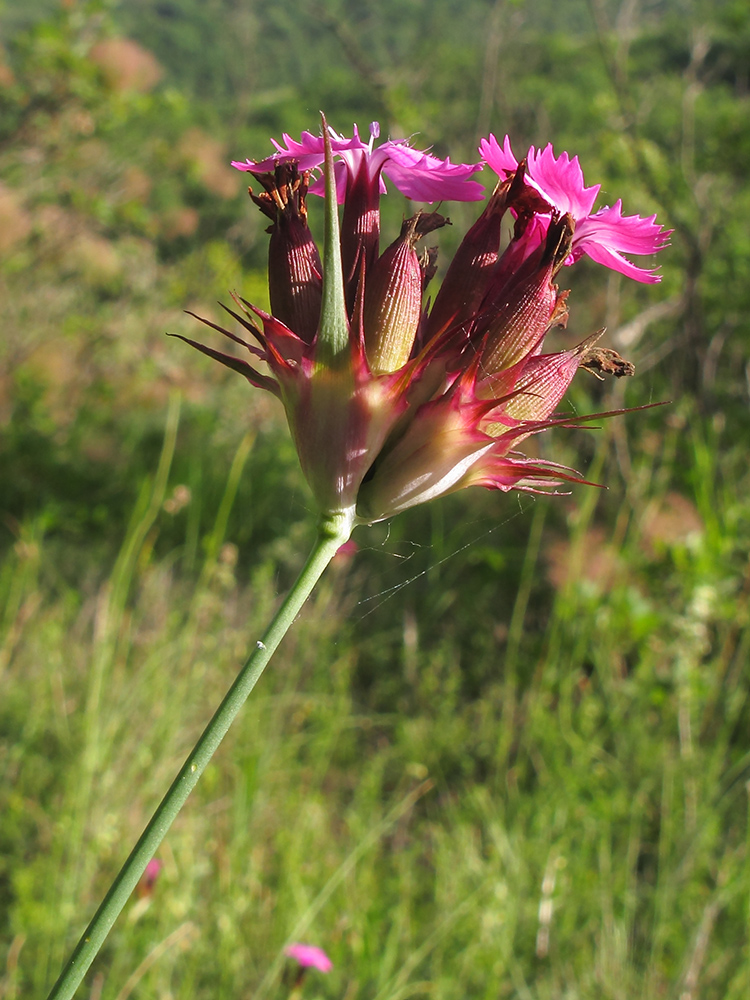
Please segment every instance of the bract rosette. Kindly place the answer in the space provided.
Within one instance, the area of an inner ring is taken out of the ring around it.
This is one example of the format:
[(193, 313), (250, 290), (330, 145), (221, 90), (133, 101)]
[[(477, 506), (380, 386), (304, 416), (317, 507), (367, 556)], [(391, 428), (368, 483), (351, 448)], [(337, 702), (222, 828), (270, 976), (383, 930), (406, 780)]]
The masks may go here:
[[(626, 260), (623, 253), (652, 254), (666, 246), (668, 233), (652, 219), (622, 215), (620, 202), (591, 214), (598, 187), (585, 187), (577, 158), (555, 157), (551, 145), (517, 162), (507, 137), (502, 147), (493, 136), (481, 141), (480, 152), (499, 179), (482, 213), (462, 241), (431, 308), (423, 307), (425, 290), (435, 271), (436, 248), (420, 248), (423, 238), (449, 221), (440, 213), (420, 210), (404, 221), (400, 234), (381, 254), (379, 205), (386, 175), (406, 197), (425, 202), (478, 199), (482, 188), (472, 177), (484, 164), (455, 164), (391, 139), (377, 146), (378, 124), (371, 125), (369, 142), (336, 134), (324, 121), (320, 136), (305, 131), (298, 142), (285, 135), (270, 158), (233, 163), (260, 186), (252, 198), (270, 219), (269, 278), (271, 314), (235, 295), (236, 309), (224, 307), (252, 339), (248, 340), (207, 320), (203, 321), (248, 351), (250, 361), (189, 340), (192, 346), (245, 376), (252, 385), (269, 391), (282, 400), (304, 473), (323, 515), (347, 511), (352, 523), (373, 523), (420, 503), (469, 486), (530, 491), (552, 490), (566, 480), (583, 482), (574, 472), (552, 462), (527, 458), (516, 449), (523, 439), (555, 425), (573, 425), (571, 419), (554, 415), (579, 366), (597, 370), (595, 337), (568, 351), (544, 353), (544, 337), (552, 327), (567, 323), (567, 295), (554, 282), (561, 269), (584, 254), (637, 280), (653, 283), (659, 276)], [(307, 224), (308, 194), (325, 194), (325, 243), (322, 261)], [(507, 215), (512, 225), (512, 237), (501, 251), (502, 224)], [(607, 370), (630, 375), (633, 366), (610, 363)]]

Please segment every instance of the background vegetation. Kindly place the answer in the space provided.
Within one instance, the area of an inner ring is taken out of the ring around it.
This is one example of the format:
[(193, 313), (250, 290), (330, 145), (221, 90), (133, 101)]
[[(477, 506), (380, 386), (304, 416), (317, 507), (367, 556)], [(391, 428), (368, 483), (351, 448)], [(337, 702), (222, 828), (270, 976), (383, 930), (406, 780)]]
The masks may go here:
[[(265, 228), (228, 160), (264, 154), (270, 136), (316, 126), (319, 107), (341, 131), (378, 117), (383, 128), (467, 160), (486, 131), (579, 153), (589, 184), (675, 229), (657, 287), (638, 286), (583, 263), (573, 273), (568, 344), (607, 324), (608, 342), (637, 364), (637, 378), (611, 387), (580, 376), (568, 403), (579, 411), (671, 399), (671, 406), (617, 419), (599, 431), (551, 436), (545, 451), (609, 487), (531, 502), (472, 490), (356, 535), (359, 553), (338, 559), (160, 852), (164, 870), (118, 922), (82, 993), (93, 998), (263, 998), (289, 995), (282, 950), (288, 940), (311, 940), (328, 950), (336, 969), (306, 982), (306, 995), (335, 998), (745, 999), (750, 989), (750, 766), (748, 376), (750, 292), (750, 14), (744, 0), (569, 0), (565, 3), (473, 0), (276, 0), (129, 0), (125, 2), (0, 2), (0, 855), (0, 998), (42, 997), (168, 782), (307, 552), (314, 520), (278, 408), (163, 333), (195, 331), (183, 308), (219, 318), (215, 302), (233, 288), (264, 304)], [(450, 206), (455, 225), (442, 242), (447, 258), (474, 210)], [(386, 226), (395, 227), (405, 205), (392, 195)]]

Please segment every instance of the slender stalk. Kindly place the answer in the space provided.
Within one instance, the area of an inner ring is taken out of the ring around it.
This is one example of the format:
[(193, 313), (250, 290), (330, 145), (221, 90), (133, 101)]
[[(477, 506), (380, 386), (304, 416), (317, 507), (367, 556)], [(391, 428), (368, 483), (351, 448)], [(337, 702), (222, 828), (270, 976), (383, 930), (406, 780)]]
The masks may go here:
[(192, 750), (113, 883), (50, 993), (47, 1000), (70, 1000), (98, 952), (108, 933), (166, 834), (265, 668), (270, 659), (338, 548), (349, 538), (354, 522), (353, 509), (326, 515), (321, 521), (317, 540), (298, 578), (263, 636), (242, 668), (233, 684)]

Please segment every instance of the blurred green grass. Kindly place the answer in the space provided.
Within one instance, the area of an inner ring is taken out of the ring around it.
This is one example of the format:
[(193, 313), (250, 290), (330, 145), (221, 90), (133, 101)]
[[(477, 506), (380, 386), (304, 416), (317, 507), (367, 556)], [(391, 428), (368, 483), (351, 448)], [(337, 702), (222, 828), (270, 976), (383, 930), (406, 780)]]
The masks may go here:
[[(660, 996), (702, 982), (702, 996), (743, 997), (748, 983), (748, 953), (737, 942), (747, 924), (750, 883), (748, 864), (748, 500), (716, 482), (717, 447), (691, 434), (693, 495), (653, 495), (651, 461), (637, 458), (637, 474), (612, 530), (596, 525), (597, 503), (584, 496), (561, 524), (558, 501), (542, 499), (463, 552), (466, 535), (491, 522), (484, 502), (465, 520), (435, 528), (415, 560), (382, 570), (383, 559), (399, 554), (399, 539), (375, 542), (360, 528), (360, 553), (333, 566), (160, 852), (165, 865), (151, 897), (132, 902), (95, 965), (91, 988), (119, 998), (126, 982), (142, 996), (280, 996), (276, 977), (283, 942), (308, 937), (326, 946), (336, 970), (312, 989), (322, 996)], [(10, 958), (3, 981), (4, 997), (40, 995), (53, 977), (86, 914), (93, 907), (277, 601), (277, 552), (243, 566), (219, 519), (192, 574), (181, 572), (177, 549), (157, 556), (160, 527), (172, 532), (170, 458), (176, 437), (178, 407), (173, 403), (160, 465), (144, 487), (113, 570), (92, 585), (47, 581), (48, 548), (42, 523), (27, 525), (8, 556), (0, 580), (2, 619), (2, 893)], [(519, 604), (496, 605), (503, 581)], [(523, 559), (503, 561), (514, 534)], [(388, 589), (417, 571), (420, 579), (388, 596)]]
[[(132, 5), (4, 6), (0, 23), (16, 26), (0, 59), (0, 690), (0, 999), (43, 995), (175, 771), (300, 566), (313, 535), (313, 517), (287, 433), (273, 404), (163, 335), (196, 331), (184, 308), (218, 319), (217, 299), (233, 288), (264, 304), (264, 225), (227, 181), (226, 160), (267, 148), (267, 135), (313, 125), (318, 102), (341, 128), (373, 116), (470, 157), (477, 127), (516, 128), (520, 140), (568, 142), (583, 158), (587, 180), (604, 179), (632, 211), (656, 211), (677, 229), (656, 290), (579, 268), (567, 344), (605, 323), (639, 366), (633, 384), (611, 388), (581, 378), (568, 403), (577, 413), (672, 398), (671, 406), (608, 421), (601, 431), (550, 435), (547, 453), (610, 488), (535, 500), (470, 491), (355, 535), (360, 552), (333, 565), (160, 851), (164, 867), (152, 893), (132, 901), (86, 981), (92, 999), (285, 996), (283, 944), (298, 937), (324, 946), (336, 965), (329, 977), (308, 978), (306, 996), (358, 998), (452, 997), (745, 999), (750, 988), (749, 695), (750, 501), (747, 461), (747, 101), (741, 71), (749, 28), (746, 8), (732, 3), (644, 18), (633, 35), (590, 31), (583, 3), (568, 26), (516, 5), (497, 5), (487, 24), (481, 3), (457, 23), (450, 0), (374, 18), (358, 4), (341, 6), (335, 29), (311, 8), (210, 5), (214, 41), (191, 66), (177, 56), (209, 15), (186, 2), (179, 38), (152, 2)], [(167, 68), (153, 89), (120, 87), (93, 48), (128, 31)], [(380, 77), (335, 57), (345, 22), (364, 23), (385, 67)], [(247, 71), (227, 57), (255, 17), (267, 33)], [(441, 55), (429, 89), (420, 86), (426, 63), (403, 63), (404, 41)], [(306, 64), (304, 78), (277, 80), (263, 61)], [(459, 207), (447, 251), (466, 221)], [(222, 60), (206, 99), (200, 86)], [(383, 220), (393, 230), (403, 204)]]

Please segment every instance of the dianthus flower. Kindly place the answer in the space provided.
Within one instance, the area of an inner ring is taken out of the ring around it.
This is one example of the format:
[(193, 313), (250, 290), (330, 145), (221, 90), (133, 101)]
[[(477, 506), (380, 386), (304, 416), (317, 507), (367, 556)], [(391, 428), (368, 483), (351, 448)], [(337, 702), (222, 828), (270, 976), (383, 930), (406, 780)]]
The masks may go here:
[[(479, 152), (500, 178), (483, 211), (459, 247), (431, 309), (424, 308), (424, 289), (436, 271), (434, 247), (418, 252), (421, 239), (450, 221), (436, 212), (418, 211), (404, 222), (399, 235), (381, 254), (379, 206), (384, 174), (408, 197), (425, 201), (478, 199), (480, 187), (472, 177), (481, 164), (454, 164), (391, 139), (375, 147), (378, 128), (372, 125), (370, 142), (338, 135), (325, 125), (320, 136), (305, 132), (298, 143), (286, 135), (270, 158), (233, 164), (252, 175), (262, 191), (250, 195), (270, 219), (270, 314), (237, 297), (238, 311), (227, 310), (253, 338), (254, 344), (221, 327), (208, 323), (268, 365), (269, 375), (248, 361), (190, 341), (192, 345), (279, 397), (284, 406), (304, 473), (323, 515), (344, 515), (350, 525), (379, 521), (427, 500), (475, 485), (502, 490), (542, 491), (578, 477), (554, 462), (524, 457), (516, 448), (524, 438), (570, 420), (554, 413), (580, 365), (597, 368), (591, 338), (572, 350), (543, 353), (545, 334), (568, 319), (567, 293), (554, 284), (559, 271), (584, 254), (640, 281), (657, 281), (658, 276), (627, 261), (622, 252), (650, 254), (664, 247), (667, 235), (653, 220), (622, 216), (620, 203), (591, 214), (598, 187), (585, 187), (577, 159), (531, 148), (524, 161), (516, 161), (507, 138), (502, 148), (492, 135), (481, 143)], [(307, 195), (324, 191), (327, 200), (323, 262), (307, 225)], [(513, 222), (513, 236), (501, 251), (502, 222), (508, 212)], [(633, 368), (619, 358), (614, 373), (629, 374)], [(344, 204), (340, 226), (337, 203)]]
[[(593, 260), (640, 282), (653, 283), (661, 280), (656, 271), (637, 267), (623, 254), (650, 255), (664, 248), (671, 233), (656, 223), (656, 217), (622, 216), (622, 200), (591, 213), (601, 185), (585, 186), (582, 170), (577, 157), (569, 158), (567, 151), (555, 158), (552, 145), (548, 144), (542, 151), (530, 146), (525, 158), (525, 182), (537, 192), (547, 204), (547, 213), (539, 212), (540, 219), (550, 219), (554, 213), (569, 213), (575, 224), (569, 256), (564, 263), (570, 265), (586, 254)], [(502, 148), (493, 134), (480, 142), (480, 152), (487, 163), (502, 180), (514, 176), (520, 168), (506, 134)]]

